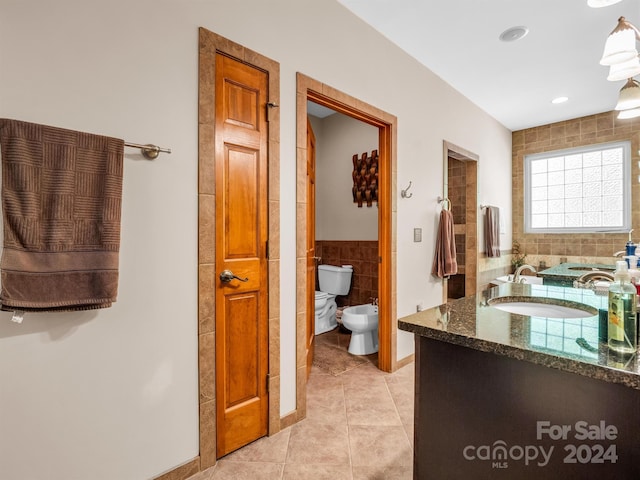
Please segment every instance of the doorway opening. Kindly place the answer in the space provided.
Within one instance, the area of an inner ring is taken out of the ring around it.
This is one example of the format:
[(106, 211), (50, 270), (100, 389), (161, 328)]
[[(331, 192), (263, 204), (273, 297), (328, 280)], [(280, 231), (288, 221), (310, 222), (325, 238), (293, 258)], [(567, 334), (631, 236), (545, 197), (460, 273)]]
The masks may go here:
[[(307, 275), (309, 283), (308, 291), (315, 291), (315, 303), (307, 308), (315, 310), (315, 315), (308, 315), (307, 333), (309, 338), (307, 367), (309, 372), (312, 363), (323, 371), (336, 375), (365, 362), (378, 366), (378, 316), (374, 312), (378, 304), (378, 270), (379, 262), (377, 181), (378, 173), (379, 128), (311, 101), (307, 101), (309, 123), (308, 130), (307, 167), (309, 262)], [(368, 310), (372, 314), (343, 319), (343, 311), (352, 312), (356, 306), (358, 311)]]
[[(395, 282), (396, 258), (395, 242), (396, 202), (394, 194), (396, 182), (396, 154), (395, 137), (397, 130), (397, 119), (393, 116), (329, 86), (298, 73), (297, 78), (297, 195), (298, 208), (297, 229), (298, 275), (299, 295), (297, 301), (298, 322), (297, 396), (298, 394), (296, 417), (301, 420), (306, 414), (306, 393), (307, 363), (310, 359), (308, 346), (311, 333), (308, 328), (310, 316), (315, 314), (311, 307), (315, 293), (307, 281), (312, 272), (307, 258), (310, 243), (307, 219), (308, 215), (307, 158), (308, 141), (307, 134), (307, 101), (312, 102), (378, 128), (379, 171), (378, 180), (378, 281), (379, 318), (378, 335), (379, 344), (378, 366), (381, 370), (391, 372), (398, 368), (396, 348), (397, 335)], [(345, 194), (350, 196), (353, 192), (349, 191)]]
[(458, 273), (445, 280), (446, 284), (443, 290), (444, 300), (455, 299), (476, 293), (478, 256), (477, 251), (477, 222), (478, 212), (477, 189), (477, 169), (478, 155), (445, 141), (444, 146), (444, 194), (449, 200), (448, 204), (454, 219), (454, 230), (456, 249), (456, 258), (458, 266)]

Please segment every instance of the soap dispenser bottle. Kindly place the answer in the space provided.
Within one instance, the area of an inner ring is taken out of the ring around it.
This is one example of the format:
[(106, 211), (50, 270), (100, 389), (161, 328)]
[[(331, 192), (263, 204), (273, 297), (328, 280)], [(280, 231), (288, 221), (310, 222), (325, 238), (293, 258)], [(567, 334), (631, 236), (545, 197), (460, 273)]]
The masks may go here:
[(635, 255), (637, 245), (632, 241), (632, 233), (635, 229), (631, 229), (628, 233), (628, 241), (625, 246), (625, 252), (626, 256), (631, 256)]
[(636, 289), (631, 283), (626, 261), (617, 261), (614, 276), (614, 281), (609, 288), (608, 301), (608, 346), (613, 351), (622, 354), (632, 354), (636, 352), (637, 346), (637, 298)]

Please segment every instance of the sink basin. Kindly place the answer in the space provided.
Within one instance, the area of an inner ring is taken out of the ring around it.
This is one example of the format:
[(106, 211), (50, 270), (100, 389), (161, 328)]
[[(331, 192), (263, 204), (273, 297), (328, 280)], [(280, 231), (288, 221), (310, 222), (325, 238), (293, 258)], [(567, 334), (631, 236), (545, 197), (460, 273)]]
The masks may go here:
[(612, 272), (616, 269), (613, 267), (601, 267), (595, 268), (597, 267), (578, 266), (580, 267), (568, 267), (568, 270), (583, 271), (603, 271)]
[[(535, 276), (521, 275), (519, 280), (524, 280), (520, 283), (533, 284), (543, 284), (543, 278)], [(513, 274), (507, 275), (496, 278), (492, 283), (496, 284), (505, 283), (513, 283)]]
[(510, 313), (522, 315), (549, 318), (581, 318), (590, 317), (598, 314), (598, 310), (593, 307), (579, 303), (560, 299), (532, 297), (499, 297), (488, 300), (488, 304), (493, 307)]

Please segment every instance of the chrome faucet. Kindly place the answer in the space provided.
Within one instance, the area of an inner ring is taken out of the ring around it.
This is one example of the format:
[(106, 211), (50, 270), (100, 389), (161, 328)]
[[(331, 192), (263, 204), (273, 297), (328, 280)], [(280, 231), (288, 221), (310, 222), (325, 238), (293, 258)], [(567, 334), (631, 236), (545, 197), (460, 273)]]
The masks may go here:
[(369, 297), (370, 301), (371, 299), (371, 304), (375, 306), (378, 306), (378, 297)]
[(523, 270), (529, 270), (534, 273), (537, 273), (536, 269), (533, 266), (526, 264), (517, 268), (514, 274), (513, 278), (513, 282), (516, 283), (524, 283), (525, 279), (520, 279), (520, 276)]
[(626, 251), (624, 250), (616, 252), (613, 255), (613, 257), (623, 257), (626, 253)]
[(612, 282), (614, 281), (614, 275), (609, 272), (595, 270), (585, 273), (575, 280), (573, 286), (576, 288), (593, 288), (596, 281), (601, 280)]

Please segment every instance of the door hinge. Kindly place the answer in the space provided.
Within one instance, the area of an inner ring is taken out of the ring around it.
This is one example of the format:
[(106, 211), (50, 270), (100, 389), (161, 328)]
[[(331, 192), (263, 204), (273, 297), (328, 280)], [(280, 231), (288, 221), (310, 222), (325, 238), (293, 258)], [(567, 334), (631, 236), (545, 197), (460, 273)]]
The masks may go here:
[(378, 258), (378, 263), (382, 264), (380, 263), (382, 263), (382, 258), (380, 255)]
[(269, 258), (269, 250), (268, 239), (265, 243), (265, 254), (267, 261)]
[(267, 374), (266, 379), (266, 390), (268, 394), (270, 390), (270, 374)]

